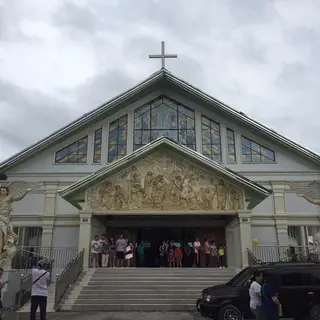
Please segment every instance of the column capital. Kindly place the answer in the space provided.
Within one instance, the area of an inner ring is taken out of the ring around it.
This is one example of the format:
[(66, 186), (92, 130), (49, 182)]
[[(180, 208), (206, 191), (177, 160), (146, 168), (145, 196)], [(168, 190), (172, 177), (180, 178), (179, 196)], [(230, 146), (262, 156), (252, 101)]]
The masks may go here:
[(92, 213), (92, 211), (88, 210), (81, 210), (80, 213), (80, 222), (83, 223), (91, 223)]
[(252, 210), (245, 209), (243, 210), (238, 210), (238, 214), (239, 220), (240, 223), (247, 222), (245, 223), (251, 222)]

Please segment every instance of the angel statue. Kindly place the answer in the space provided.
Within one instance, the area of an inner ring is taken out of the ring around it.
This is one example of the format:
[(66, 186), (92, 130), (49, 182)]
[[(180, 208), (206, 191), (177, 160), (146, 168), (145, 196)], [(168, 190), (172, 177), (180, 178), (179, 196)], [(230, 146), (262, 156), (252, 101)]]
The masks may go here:
[(295, 192), (298, 196), (303, 197), (308, 201), (313, 204), (316, 205), (320, 205), (320, 182), (318, 181), (314, 181), (310, 183), (289, 183), (290, 189)]
[(17, 250), (17, 246), (19, 238), (17, 234), (13, 231), (13, 227), (12, 226), (8, 226), (7, 230), (7, 234), (4, 246), (3, 247), (2, 252), (0, 258), (0, 266), (6, 270), (11, 269), (11, 267), (12, 261), (16, 254)]
[(12, 203), (21, 200), (26, 196), (28, 192), (32, 190), (35, 186), (25, 181), (18, 180), (20, 181), (12, 181), (5, 184), (0, 184), (0, 255), (3, 251), (3, 249), (6, 244), (6, 240), (8, 233), (8, 229), (10, 217), (10, 213), (12, 212)]

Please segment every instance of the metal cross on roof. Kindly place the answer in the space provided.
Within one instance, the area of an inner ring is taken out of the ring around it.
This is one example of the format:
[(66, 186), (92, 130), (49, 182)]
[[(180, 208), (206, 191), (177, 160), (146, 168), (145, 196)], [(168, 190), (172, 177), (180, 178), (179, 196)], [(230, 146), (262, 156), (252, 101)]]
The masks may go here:
[(176, 58), (178, 57), (177, 54), (165, 54), (165, 43), (163, 40), (161, 43), (161, 54), (159, 55), (149, 55), (149, 57), (150, 59), (157, 58), (161, 59), (161, 68), (165, 68), (165, 59), (168, 58)]

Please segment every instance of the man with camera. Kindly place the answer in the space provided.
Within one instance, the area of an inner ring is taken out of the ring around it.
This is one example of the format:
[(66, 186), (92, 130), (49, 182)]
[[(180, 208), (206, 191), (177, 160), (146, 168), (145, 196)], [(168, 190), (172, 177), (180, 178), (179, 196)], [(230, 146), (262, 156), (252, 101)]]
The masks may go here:
[(40, 320), (46, 320), (47, 296), (47, 291), (48, 285), (50, 281), (50, 273), (44, 269), (46, 269), (46, 264), (43, 260), (38, 263), (38, 268), (32, 269), (32, 277), (33, 285), (32, 283), (31, 303), (30, 316), (30, 320), (36, 320), (36, 313), (39, 306), (40, 309)]

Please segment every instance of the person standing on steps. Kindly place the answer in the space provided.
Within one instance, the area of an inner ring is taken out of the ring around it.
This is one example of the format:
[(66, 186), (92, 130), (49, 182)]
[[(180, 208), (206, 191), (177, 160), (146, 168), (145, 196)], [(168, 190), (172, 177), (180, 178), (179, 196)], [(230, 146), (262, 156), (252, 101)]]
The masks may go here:
[(30, 316), (30, 320), (36, 320), (36, 313), (39, 306), (40, 309), (40, 320), (46, 320), (47, 298), (47, 288), (50, 281), (50, 273), (44, 269), (46, 265), (44, 261), (40, 261), (38, 264), (38, 268), (32, 270), (32, 282), (33, 280), (32, 286), (31, 301)]
[(194, 256), (193, 267), (200, 267), (200, 250), (201, 244), (199, 239), (198, 238), (194, 241), (193, 246), (194, 252)]
[(115, 266), (116, 256), (116, 245), (114, 241), (114, 238), (112, 237), (110, 237), (109, 242), (110, 251), (109, 254), (109, 264), (110, 268), (114, 268), (116, 265)]
[(124, 239), (122, 233), (119, 238), (116, 242), (116, 251), (117, 267), (123, 267), (125, 256), (126, 240)]
[(99, 267), (99, 255), (101, 251), (101, 243), (98, 235), (96, 235), (94, 239), (91, 242), (91, 267), (94, 268)]
[(205, 266), (208, 268), (210, 265), (210, 256), (211, 258), (210, 253), (211, 255), (209, 240), (210, 239), (206, 238), (204, 244), (205, 261)]
[(109, 258), (110, 248), (109, 242), (104, 233), (101, 237), (101, 257), (102, 255), (101, 262), (101, 266), (103, 267), (107, 267), (108, 265)]

